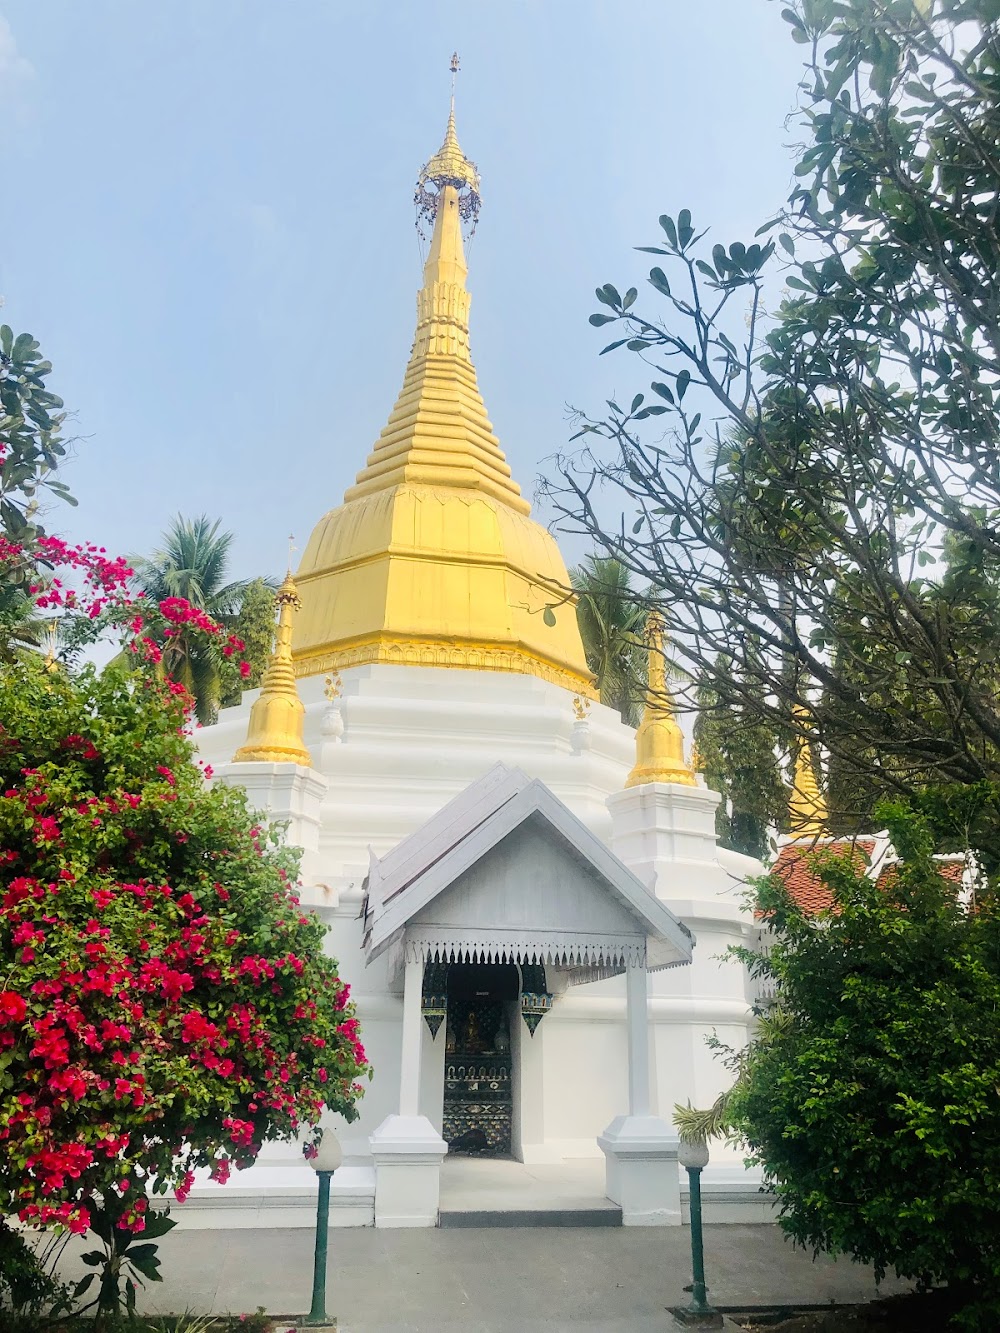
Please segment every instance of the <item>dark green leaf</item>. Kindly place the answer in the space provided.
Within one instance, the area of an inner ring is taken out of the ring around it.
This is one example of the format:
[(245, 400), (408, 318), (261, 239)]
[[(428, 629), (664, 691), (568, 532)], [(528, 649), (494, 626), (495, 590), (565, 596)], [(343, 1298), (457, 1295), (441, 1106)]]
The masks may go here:
[(656, 267), (650, 270), (649, 280), (656, 290), (660, 291), (663, 295), (670, 296), (670, 287), (667, 279), (661, 268)]
[(677, 233), (673, 220), (669, 215), (661, 215), (659, 219), (659, 223), (666, 235), (671, 246), (676, 248), (678, 240)]

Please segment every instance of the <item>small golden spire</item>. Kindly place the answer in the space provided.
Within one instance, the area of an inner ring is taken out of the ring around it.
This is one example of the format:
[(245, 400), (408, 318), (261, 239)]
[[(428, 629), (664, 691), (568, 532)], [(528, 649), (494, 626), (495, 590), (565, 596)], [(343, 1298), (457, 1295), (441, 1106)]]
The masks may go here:
[(56, 650), (58, 639), (58, 621), (52, 620), (46, 627), (43, 638), (47, 645), (47, 649), (44, 661), (44, 669), (50, 673), (57, 673), (60, 669), (56, 654)]
[[(828, 814), (826, 803), (818, 783), (813, 762), (810, 739), (807, 733), (800, 741), (795, 760), (792, 792), (789, 798), (789, 816), (791, 837), (799, 839), (823, 837), (827, 834)], [(810, 730), (807, 711), (802, 705), (797, 704), (792, 712), (803, 728)]]
[(636, 762), (625, 784), (626, 788), (654, 782), (696, 786), (696, 779), (684, 756), (683, 734), (673, 715), (673, 703), (666, 681), (662, 619), (653, 611), (647, 618), (646, 635), (648, 646), (648, 690), (643, 716), (636, 734)]
[(291, 652), (292, 620), (301, 603), (290, 568), (276, 596), (279, 609), (275, 646), (262, 680), (260, 695), (252, 706), (246, 742), (234, 755), (234, 762), (295, 763), (311, 767), (311, 756), (303, 741), (304, 706), (297, 692)]

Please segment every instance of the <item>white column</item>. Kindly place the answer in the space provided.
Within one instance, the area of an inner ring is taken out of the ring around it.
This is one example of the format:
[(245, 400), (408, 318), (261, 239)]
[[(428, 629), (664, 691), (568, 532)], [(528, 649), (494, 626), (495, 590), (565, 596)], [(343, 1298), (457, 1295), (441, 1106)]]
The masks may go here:
[(421, 999), (424, 963), (407, 961), (404, 966), (403, 1010), (401, 1030), (399, 1113), (388, 1116), (369, 1139), (376, 1172), (375, 1227), (434, 1227), (438, 1221), (440, 1166), (448, 1147), (425, 1115), (419, 1114), (422, 1031)]
[(647, 977), (645, 961), (636, 965), (628, 964), (626, 970), (627, 1031), (629, 1084), (629, 1116), (648, 1116), (650, 1111), (649, 1035)]
[(420, 960), (405, 962), (400, 1080), (399, 1115), (406, 1117), (416, 1117), (419, 1113), (420, 1059), (422, 1041), (421, 1020), (421, 1009), (424, 963)]
[(671, 1126), (650, 1112), (650, 1038), (646, 959), (637, 964), (626, 963), (626, 1043), (628, 1059), (628, 1113), (615, 1118), (597, 1141), (606, 1157), (606, 1195), (621, 1208), (623, 1225), (647, 1226), (681, 1224), (678, 1139)]

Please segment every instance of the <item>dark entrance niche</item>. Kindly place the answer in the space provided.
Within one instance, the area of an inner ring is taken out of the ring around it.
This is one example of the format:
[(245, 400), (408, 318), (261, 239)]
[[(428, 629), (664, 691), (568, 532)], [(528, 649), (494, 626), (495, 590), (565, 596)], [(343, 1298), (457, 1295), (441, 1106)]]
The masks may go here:
[(503, 1157), (511, 1156), (512, 1094), (512, 1069), (510, 1019), (520, 992), (520, 976), (515, 964), (454, 963), (448, 967), (443, 1136), (452, 1154)]

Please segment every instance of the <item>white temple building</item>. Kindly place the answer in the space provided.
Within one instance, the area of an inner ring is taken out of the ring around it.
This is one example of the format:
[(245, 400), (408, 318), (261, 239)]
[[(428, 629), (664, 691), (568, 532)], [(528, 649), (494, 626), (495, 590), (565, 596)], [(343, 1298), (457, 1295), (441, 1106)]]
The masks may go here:
[[(417, 202), (432, 233), (417, 308), (416, 337), (397, 404), (344, 502), (319, 520), (297, 572), (282, 585), (276, 650), (262, 686), (197, 736), (217, 781), (243, 785), (258, 808), (288, 825), (288, 841), (304, 848), (301, 899), (329, 925), (328, 947), (350, 984), (373, 1074), (355, 1123), (334, 1122), (346, 1159), (333, 1178), (334, 1225), (432, 1226), (448, 1212), (449, 1181), (463, 1180), (465, 1207), (484, 1213), (518, 1207), (525, 1186), (558, 1207), (591, 1201), (628, 1226), (681, 1223), (683, 1190), (671, 1117), (675, 1103), (710, 1104), (729, 1080), (705, 1038), (742, 1047), (752, 1024), (750, 982), (726, 949), (758, 936), (744, 887), (760, 864), (716, 846), (715, 812), (719, 799), (691, 770), (671, 707), (659, 634), (651, 625), (649, 695), (637, 733), (599, 702), (587, 668), (562, 558), (552, 536), (532, 519), (487, 418), (470, 355), (462, 228), (479, 212), (478, 174), (459, 148), (452, 113), (443, 146), (420, 174)], [(294, 1145), (272, 1147), (224, 1188), (205, 1182), (176, 1213), (184, 1225), (312, 1225), (316, 1178)], [(755, 1221), (770, 1212), (738, 1155), (720, 1146), (703, 1178), (708, 1218)]]

